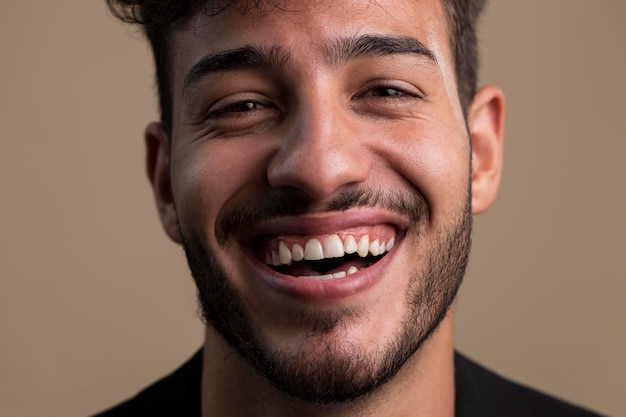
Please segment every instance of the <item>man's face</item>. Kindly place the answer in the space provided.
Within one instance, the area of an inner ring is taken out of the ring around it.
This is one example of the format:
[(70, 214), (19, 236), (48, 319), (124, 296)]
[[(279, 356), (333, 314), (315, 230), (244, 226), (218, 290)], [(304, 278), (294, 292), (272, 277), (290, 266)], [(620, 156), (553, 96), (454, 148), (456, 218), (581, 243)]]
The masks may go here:
[(303, 399), (326, 402), (346, 400), (367, 393), (394, 375), (444, 317), (461, 281), (469, 248), (470, 218), (470, 142), (457, 95), (444, 11), (438, 1), (329, 1), (323, 2), (287, 1), (279, 7), (228, 9), (214, 18), (198, 15), (173, 35), (173, 133), (168, 166), (171, 174), (171, 208), (180, 230), (169, 229), (171, 237), (184, 243), (207, 321), (245, 358), (281, 389)]

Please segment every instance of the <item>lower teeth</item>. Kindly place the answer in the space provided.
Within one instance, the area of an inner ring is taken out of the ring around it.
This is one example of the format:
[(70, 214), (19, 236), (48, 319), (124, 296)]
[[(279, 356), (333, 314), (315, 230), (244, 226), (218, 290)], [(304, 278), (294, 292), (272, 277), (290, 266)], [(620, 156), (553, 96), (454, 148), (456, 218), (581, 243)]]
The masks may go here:
[(324, 280), (339, 279), (353, 274), (359, 271), (360, 269), (352, 265), (347, 271), (342, 271), (331, 274), (320, 275), (314, 276), (298, 276), (297, 278), (301, 279), (318, 280), (322, 281)]

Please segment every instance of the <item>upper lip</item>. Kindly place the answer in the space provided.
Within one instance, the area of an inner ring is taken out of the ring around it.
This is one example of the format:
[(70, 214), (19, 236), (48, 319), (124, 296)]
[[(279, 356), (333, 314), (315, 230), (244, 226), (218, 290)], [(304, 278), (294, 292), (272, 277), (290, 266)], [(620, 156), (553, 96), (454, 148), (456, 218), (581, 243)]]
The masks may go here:
[(341, 212), (311, 214), (296, 216), (277, 217), (243, 228), (239, 233), (239, 240), (246, 246), (253, 246), (259, 238), (268, 236), (295, 235), (319, 235), (335, 233), (353, 228), (387, 224), (394, 226), (398, 231), (408, 228), (409, 219), (404, 216), (384, 210), (363, 208), (359, 208)]

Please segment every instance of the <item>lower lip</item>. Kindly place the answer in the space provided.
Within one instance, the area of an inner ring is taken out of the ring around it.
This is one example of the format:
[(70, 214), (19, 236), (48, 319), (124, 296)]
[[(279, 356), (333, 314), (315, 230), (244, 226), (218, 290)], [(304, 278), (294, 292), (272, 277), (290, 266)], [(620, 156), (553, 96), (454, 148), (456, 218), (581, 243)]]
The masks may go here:
[(348, 297), (367, 290), (373, 286), (382, 279), (383, 273), (397, 251), (400, 242), (396, 242), (393, 250), (374, 264), (355, 273), (342, 278), (326, 280), (305, 279), (279, 273), (260, 261), (254, 252), (248, 251), (247, 258), (251, 261), (252, 267), (263, 282), (273, 290), (287, 296), (298, 299), (315, 301), (334, 300)]

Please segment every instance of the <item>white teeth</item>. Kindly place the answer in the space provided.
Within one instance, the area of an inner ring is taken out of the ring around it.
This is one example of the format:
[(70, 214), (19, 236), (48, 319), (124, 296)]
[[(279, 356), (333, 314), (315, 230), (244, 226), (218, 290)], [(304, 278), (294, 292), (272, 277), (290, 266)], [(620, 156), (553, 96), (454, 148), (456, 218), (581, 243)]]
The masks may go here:
[(280, 261), (279, 256), (275, 253), (277, 252), (272, 251), (272, 264), (273, 266), (277, 266), (280, 265)]
[(284, 265), (288, 265), (291, 264), (292, 260), (292, 256), (291, 252), (285, 243), (281, 241), (279, 244), (279, 254), (278, 254), (280, 262)]
[(350, 254), (354, 254), (357, 250), (357, 243), (353, 235), (348, 235), (343, 244), (345, 253)]
[(369, 251), (372, 256), (376, 256), (380, 253), (380, 249), (379, 240), (377, 239), (370, 243), (369, 247)]
[(293, 261), (300, 261), (304, 259), (304, 250), (302, 246), (298, 244), (294, 244), (292, 248), (291, 254), (292, 256)]
[[(292, 264), (292, 262), (296, 262), (304, 260), (319, 260), (333, 258), (339, 258), (356, 253), (361, 257), (367, 257), (368, 255), (377, 256), (381, 255), (391, 250), (395, 244), (395, 238), (392, 237), (387, 243), (378, 239), (371, 242), (368, 235), (361, 236), (357, 243), (356, 238), (352, 235), (347, 235), (344, 241), (336, 234), (331, 234), (326, 237), (322, 246), (320, 239), (309, 239), (304, 248), (300, 244), (296, 243), (290, 249), (284, 241), (278, 241), (278, 252), (274, 251), (266, 252), (265, 259), (266, 264), (275, 266)], [(347, 271), (348, 275), (351, 273)]]
[(315, 239), (311, 239), (305, 244), (304, 255), (304, 260), (319, 260), (324, 259), (323, 248), (319, 240)]
[(352, 266), (346, 271), (342, 271), (331, 274), (327, 274), (314, 276), (298, 276), (299, 279), (316, 280), (321, 281), (323, 280), (340, 279), (353, 274), (359, 271), (358, 267)]
[(357, 247), (357, 251), (358, 255), (362, 257), (366, 257), (368, 255), (369, 249), (369, 236), (367, 235), (363, 235), (359, 241)]
[(324, 244), (323, 251), (324, 258), (338, 258), (344, 256), (344, 247), (342, 242), (338, 235), (334, 234), (333, 235), (329, 235), (326, 239)]

